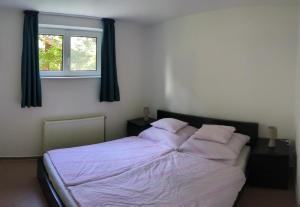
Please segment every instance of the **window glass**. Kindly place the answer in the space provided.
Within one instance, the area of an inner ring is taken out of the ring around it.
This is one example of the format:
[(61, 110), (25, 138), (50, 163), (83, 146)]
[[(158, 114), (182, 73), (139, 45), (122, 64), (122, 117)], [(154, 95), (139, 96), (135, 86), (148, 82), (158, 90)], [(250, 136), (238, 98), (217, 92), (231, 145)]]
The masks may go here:
[(71, 39), (71, 55), (70, 53), (71, 61), (71, 65), (70, 69), (73, 71), (93, 71), (97, 70), (97, 49), (96, 51), (97, 45), (97, 38), (91, 37), (76, 37), (72, 36)]
[(62, 71), (63, 69), (63, 36), (61, 35), (54, 35), (43, 34), (39, 35), (39, 60), (40, 70), (43, 71)]

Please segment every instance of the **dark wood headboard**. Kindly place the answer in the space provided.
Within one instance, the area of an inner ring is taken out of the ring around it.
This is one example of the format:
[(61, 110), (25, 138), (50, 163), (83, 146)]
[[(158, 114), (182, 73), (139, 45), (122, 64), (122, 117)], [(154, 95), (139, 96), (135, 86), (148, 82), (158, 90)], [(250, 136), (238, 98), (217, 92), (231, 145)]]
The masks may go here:
[(174, 118), (187, 122), (192, 126), (199, 128), (204, 124), (208, 124), (225, 125), (232, 126), (236, 128), (236, 132), (250, 136), (250, 140), (248, 144), (248, 145), (253, 146), (255, 146), (258, 136), (258, 123), (245, 122), (228, 120), (217, 119), (213, 118), (203, 117), (191, 115), (177, 113), (161, 110), (157, 110), (157, 119), (166, 118)]

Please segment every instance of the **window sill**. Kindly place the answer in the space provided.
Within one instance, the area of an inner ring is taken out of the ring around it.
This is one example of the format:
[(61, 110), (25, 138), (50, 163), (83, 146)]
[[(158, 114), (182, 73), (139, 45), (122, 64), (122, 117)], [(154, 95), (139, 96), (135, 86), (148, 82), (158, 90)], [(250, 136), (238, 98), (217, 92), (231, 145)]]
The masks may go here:
[(88, 79), (101, 78), (101, 76), (42, 76), (39, 78), (44, 79)]

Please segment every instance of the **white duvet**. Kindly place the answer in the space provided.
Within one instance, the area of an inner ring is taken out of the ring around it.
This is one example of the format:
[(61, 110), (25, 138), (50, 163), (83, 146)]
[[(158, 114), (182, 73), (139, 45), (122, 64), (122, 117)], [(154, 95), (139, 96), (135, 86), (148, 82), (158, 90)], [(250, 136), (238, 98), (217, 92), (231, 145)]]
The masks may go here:
[(202, 158), (194, 154), (181, 153), (174, 151), (158, 158), (148, 163), (135, 168), (116, 176), (96, 181), (89, 182), (75, 186), (69, 186), (68, 188), (78, 205), (84, 207), (131, 207), (140, 206), (163, 207), (231, 207), (245, 182), (245, 176), (241, 169), (237, 167), (232, 167), (227, 165)]
[(78, 185), (89, 181), (98, 180), (120, 174), (135, 167), (159, 157), (173, 150), (171, 148), (164, 145), (160, 145), (154, 142), (138, 138), (139, 137), (130, 137), (104, 143), (77, 147), (53, 150), (47, 152), (53, 165), (58, 173), (65, 186)]

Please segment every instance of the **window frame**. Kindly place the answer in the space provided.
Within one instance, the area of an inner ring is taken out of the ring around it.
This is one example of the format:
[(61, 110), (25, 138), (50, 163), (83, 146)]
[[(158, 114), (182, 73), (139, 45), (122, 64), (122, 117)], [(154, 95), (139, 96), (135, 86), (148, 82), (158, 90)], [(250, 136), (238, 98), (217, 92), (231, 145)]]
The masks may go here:
[[(94, 78), (101, 77), (101, 49), (102, 33), (102, 29), (94, 28), (75, 27), (48, 25), (43, 25), (39, 24), (39, 35), (63, 35), (63, 43), (62, 48), (63, 46), (62, 63), (62, 71), (43, 71), (39, 70), (41, 78)], [(71, 70), (71, 37), (87, 37), (96, 38), (96, 70), (83, 71), (79, 70)]]

